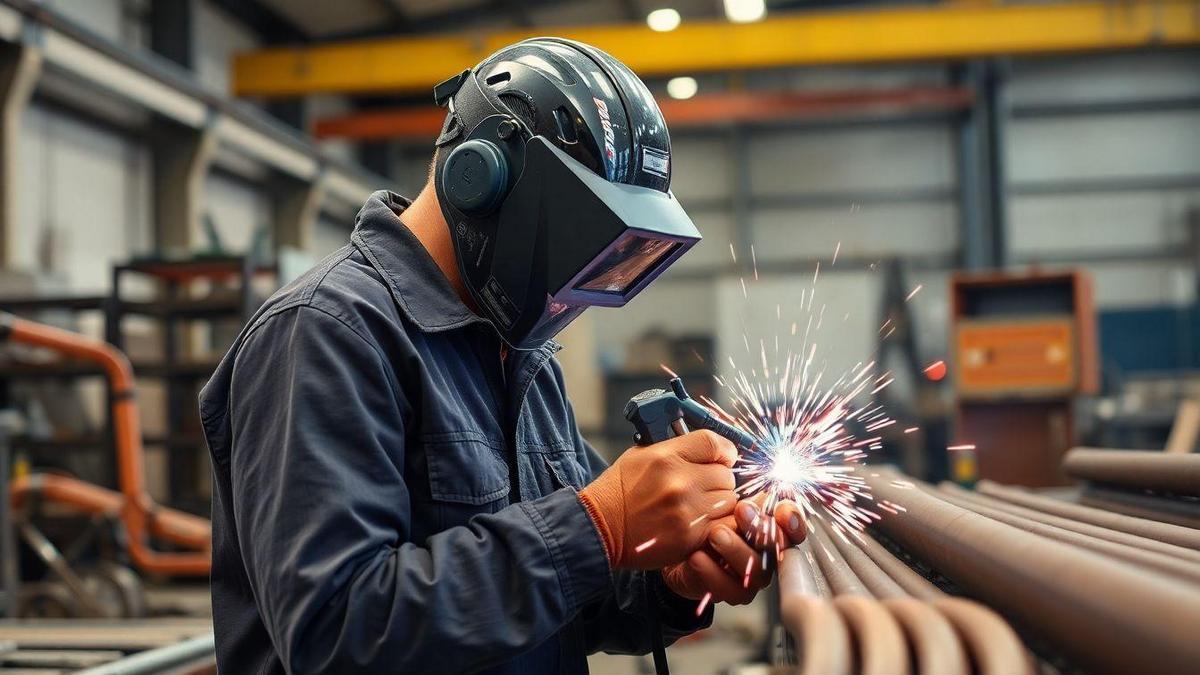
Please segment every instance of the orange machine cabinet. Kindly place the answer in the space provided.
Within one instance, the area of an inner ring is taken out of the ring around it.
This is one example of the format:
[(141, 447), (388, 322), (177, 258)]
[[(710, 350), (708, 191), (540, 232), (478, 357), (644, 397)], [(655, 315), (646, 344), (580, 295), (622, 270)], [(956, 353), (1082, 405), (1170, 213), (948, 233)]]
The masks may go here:
[(1001, 321), (989, 320), (960, 322), (956, 330), (955, 360), (958, 365), (956, 372), (956, 383), (961, 396), (975, 396), (1018, 394), (1058, 394), (1074, 392), (1078, 386), (1077, 349), (1075, 345), (1074, 321), (1065, 318)]
[(975, 445), (979, 477), (1029, 486), (1058, 485), (1066, 481), (1058, 466), (1063, 452), (1074, 444), (1073, 400), (1078, 395), (1096, 392), (1099, 382), (1095, 320), (1090, 278), (1079, 272), (1052, 273), (960, 275), (952, 279), (952, 336), (957, 417), (956, 437), (961, 445)]

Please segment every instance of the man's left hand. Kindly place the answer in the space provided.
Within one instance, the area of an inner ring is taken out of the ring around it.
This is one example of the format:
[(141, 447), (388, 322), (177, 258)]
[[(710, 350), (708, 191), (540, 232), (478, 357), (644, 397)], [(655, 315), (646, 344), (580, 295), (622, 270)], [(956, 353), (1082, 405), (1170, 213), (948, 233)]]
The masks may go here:
[[(794, 502), (782, 501), (775, 506), (773, 519), (762, 517), (759, 505), (752, 500), (743, 500), (736, 505), (734, 523), (723, 520), (713, 525), (709, 532), (707, 548), (696, 551), (684, 562), (662, 569), (663, 580), (671, 591), (683, 597), (699, 600), (707, 593), (712, 593), (712, 601), (738, 605), (748, 603), (770, 582), (773, 566), (763, 566), (764, 551), (774, 549), (773, 554), (788, 546), (801, 543), (806, 535), (805, 520)], [(729, 526), (736, 525), (737, 531)]]

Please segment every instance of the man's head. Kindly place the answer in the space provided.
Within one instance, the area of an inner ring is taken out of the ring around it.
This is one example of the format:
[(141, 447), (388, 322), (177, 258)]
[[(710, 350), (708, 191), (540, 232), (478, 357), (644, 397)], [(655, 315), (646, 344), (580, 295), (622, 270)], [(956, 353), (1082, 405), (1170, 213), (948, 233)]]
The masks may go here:
[(504, 340), (515, 348), (535, 348), (554, 335), (590, 305), (622, 306), (701, 238), (698, 231), (670, 193), (670, 143), (663, 117), (646, 86), (624, 65), (594, 47), (556, 38), (534, 38), (508, 47), (434, 89), (437, 102), (450, 110), (438, 141), (434, 175), (437, 197), (451, 233), (460, 274), (480, 313), (491, 321)]

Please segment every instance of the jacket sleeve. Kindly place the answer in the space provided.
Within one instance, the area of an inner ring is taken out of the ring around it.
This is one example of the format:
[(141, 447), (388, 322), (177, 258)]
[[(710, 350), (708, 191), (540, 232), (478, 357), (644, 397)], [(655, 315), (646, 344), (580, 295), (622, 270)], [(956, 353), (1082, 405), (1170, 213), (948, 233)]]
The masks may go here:
[[(602, 651), (617, 654), (646, 654), (652, 650), (652, 623), (646, 602), (654, 602), (659, 625), (667, 645), (682, 637), (710, 626), (714, 615), (714, 609), (711, 602), (701, 615), (695, 614), (698, 602), (677, 596), (666, 587), (658, 574), (638, 571), (618, 570), (613, 572), (612, 592), (584, 607), (581, 615), (584, 625), (587, 653)], [(589, 473), (589, 482), (607, 468), (607, 463), (581, 434), (568, 401), (574, 445)]]
[(246, 339), (238, 354), (231, 383), (232, 488), (237, 536), (259, 612), (287, 672), (467, 672), (510, 659), (551, 636), (586, 606), (611, 592), (611, 577), (600, 540), (574, 491), (566, 489), (483, 516), (419, 542), (409, 541), (411, 511), (404, 473), (403, 394), (375, 343), (334, 315), (303, 305), (272, 316)]

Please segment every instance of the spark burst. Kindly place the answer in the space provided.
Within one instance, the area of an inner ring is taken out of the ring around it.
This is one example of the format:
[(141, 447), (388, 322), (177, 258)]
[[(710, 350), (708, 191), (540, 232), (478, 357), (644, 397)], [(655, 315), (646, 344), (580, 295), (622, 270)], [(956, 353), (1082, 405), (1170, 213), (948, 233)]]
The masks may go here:
[[(894, 382), (891, 372), (882, 371), (876, 360), (860, 362), (835, 378), (827, 374), (818, 339), (826, 306), (816, 302), (820, 265), (816, 265), (808, 288), (799, 290), (798, 317), (785, 319), (779, 305), (774, 308), (779, 330), (773, 340), (752, 340), (743, 333), (746, 360), (753, 365), (747, 370), (730, 355), (726, 373), (718, 373), (716, 380), (732, 402), (728, 411), (709, 397), (702, 401), (724, 419), (761, 440), (759, 445), (741, 456), (733, 470), (739, 477), (738, 495), (745, 499), (762, 493), (764, 512), (770, 517), (781, 500), (793, 500), (807, 517), (829, 518), (835, 529), (860, 530), (880, 517), (876, 509), (895, 512), (898, 505), (881, 505), (874, 500), (864, 480), (853, 471), (874, 450), (882, 449), (881, 431), (897, 423), (880, 404), (860, 401), (874, 396)], [(763, 518), (746, 537), (782, 545), (773, 528), (774, 517)], [(799, 348), (781, 347), (778, 334), (790, 332), (799, 343)], [(890, 318), (878, 330), (886, 339), (894, 329)], [(920, 285), (907, 295), (909, 300), (920, 290)], [(840, 241), (830, 265), (835, 264)], [(743, 293), (750, 297), (743, 279)]]
[[(883, 436), (879, 432), (897, 423), (881, 405), (872, 400), (895, 380), (889, 371), (881, 371), (876, 359), (858, 363), (835, 378), (827, 377), (825, 360), (818, 361), (819, 335), (827, 305), (814, 306), (821, 267), (817, 262), (808, 289), (800, 289), (796, 306), (802, 316), (786, 317), (780, 304), (774, 305), (778, 329), (772, 339), (752, 341), (744, 332), (741, 339), (751, 368), (740, 367), (732, 355), (727, 356), (729, 370), (715, 373), (715, 382), (727, 392), (732, 404), (728, 411), (710, 397), (702, 397), (702, 402), (722, 419), (761, 440), (757, 446), (741, 454), (732, 471), (739, 476), (738, 496), (742, 499), (763, 495), (763, 513), (755, 517), (744, 537), (761, 549), (761, 567), (767, 571), (770, 554), (777, 556), (786, 545), (773, 513), (784, 499), (796, 503), (806, 518), (826, 518), (838, 536), (862, 530), (871, 522), (882, 519), (876, 509), (895, 515), (907, 510), (900, 504), (874, 499), (864, 478), (854, 471), (872, 451), (882, 449)], [(897, 328), (889, 317), (878, 329), (882, 340), (887, 340)], [(742, 585), (749, 587), (754, 558), (749, 559), (743, 572)], [(695, 612), (700, 615), (713, 598), (710, 592), (700, 600)], [(759, 281), (756, 252), (750, 249), (754, 283)], [(787, 340), (800, 340), (800, 348), (780, 347), (780, 334)], [(751, 299), (745, 276), (739, 279), (744, 299)], [(919, 284), (906, 295), (907, 303), (923, 289)], [(838, 241), (829, 266), (836, 265), (841, 246)], [(709, 519), (705, 513), (691, 522), (693, 527)], [(915, 433), (920, 427), (904, 427), (903, 434)], [(737, 255), (731, 243), (729, 252), (736, 265)], [(640, 551), (654, 544), (652, 539), (638, 547)], [(675, 374), (663, 364), (663, 369), (674, 378)], [(710, 512), (725, 505), (719, 501)], [(853, 425), (862, 428), (861, 437)], [(851, 317), (846, 311), (843, 324)]]

